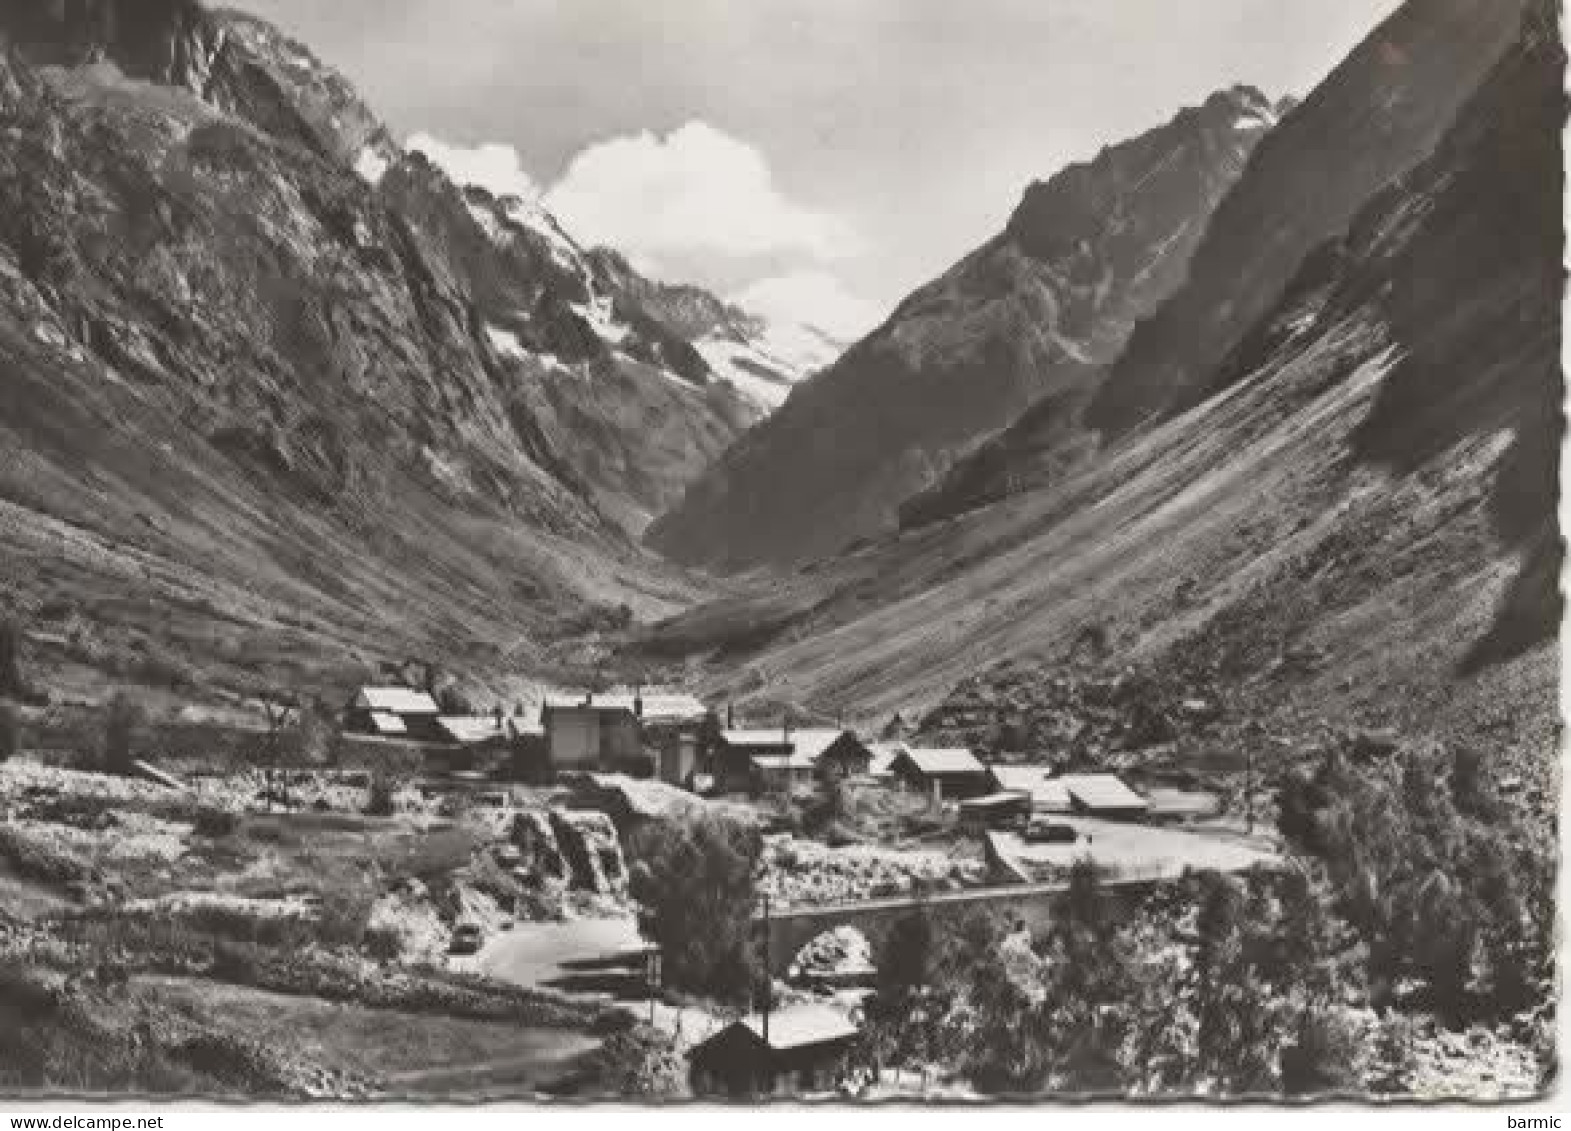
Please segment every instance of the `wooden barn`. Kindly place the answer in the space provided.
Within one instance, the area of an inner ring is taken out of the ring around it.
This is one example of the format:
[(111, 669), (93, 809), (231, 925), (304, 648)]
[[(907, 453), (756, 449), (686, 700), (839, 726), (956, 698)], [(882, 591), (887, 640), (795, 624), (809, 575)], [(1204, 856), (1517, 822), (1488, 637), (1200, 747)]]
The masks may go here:
[(734, 1098), (779, 1095), (800, 1095), (833, 1091), (845, 1069), (860, 1031), (845, 1014), (828, 1005), (804, 1004), (778, 1009), (762, 1018), (751, 1017), (731, 1023), (693, 1048), (690, 1053), (690, 1079), (695, 1095)]

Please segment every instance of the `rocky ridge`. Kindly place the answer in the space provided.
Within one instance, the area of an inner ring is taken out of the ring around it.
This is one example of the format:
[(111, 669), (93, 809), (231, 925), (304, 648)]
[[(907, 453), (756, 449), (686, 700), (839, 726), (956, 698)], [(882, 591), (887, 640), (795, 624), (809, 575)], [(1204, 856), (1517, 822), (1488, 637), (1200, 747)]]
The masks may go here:
[(794, 565), (838, 551), (854, 539), (891, 529), (900, 503), (940, 479), (950, 462), (1040, 398), (1083, 399), (1099, 366), (1111, 361), (1134, 324), (1179, 285), (1211, 211), (1246, 165), (1251, 150), (1277, 121), (1279, 107), (1250, 87), (1234, 87), (1180, 113), (1172, 121), (1028, 188), (1004, 231), (903, 302), (884, 325), (848, 350), (834, 365), (798, 387), (780, 411), (742, 437), (649, 531), (648, 543), (677, 560), (732, 570), (757, 564)]

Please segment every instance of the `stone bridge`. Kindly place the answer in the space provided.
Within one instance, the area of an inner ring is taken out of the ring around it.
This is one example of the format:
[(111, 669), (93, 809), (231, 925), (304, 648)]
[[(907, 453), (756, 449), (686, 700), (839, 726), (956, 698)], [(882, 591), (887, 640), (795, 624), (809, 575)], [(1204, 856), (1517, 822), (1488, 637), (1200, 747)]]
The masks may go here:
[[(775, 976), (783, 976), (803, 946), (819, 935), (842, 926), (853, 926), (867, 938), (875, 954), (894, 924), (919, 909), (937, 917), (959, 917), (973, 910), (991, 910), (1021, 921), (1034, 930), (1046, 925), (1058, 900), (1069, 886), (1064, 882), (1029, 884), (1011, 884), (913, 896), (878, 898), (834, 904), (772, 908), (766, 919), (762, 911), (754, 916), (758, 930), (767, 930), (770, 969)], [(1167, 880), (1155, 878), (1103, 880), (1103, 889), (1134, 901), (1142, 897)]]

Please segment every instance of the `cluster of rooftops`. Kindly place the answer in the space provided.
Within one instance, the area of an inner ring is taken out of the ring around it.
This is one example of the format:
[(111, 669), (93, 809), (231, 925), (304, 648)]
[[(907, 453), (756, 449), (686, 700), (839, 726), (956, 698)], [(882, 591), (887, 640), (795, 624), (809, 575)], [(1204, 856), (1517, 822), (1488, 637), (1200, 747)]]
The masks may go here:
[(937, 800), (956, 800), (973, 813), (985, 815), (991, 808), (1141, 817), (1148, 803), (1111, 773), (1057, 774), (1049, 766), (988, 764), (966, 747), (927, 747), (904, 741), (865, 742), (845, 727), (723, 726), (714, 710), (690, 693), (666, 691), (547, 692), (534, 715), (447, 715), (430, 693), (402, 687), (363, 687), (351, 701), (347, 721), (350, 728), (371, 735), (472, 745), (500, 738), (536, 742), (551, 770), (640, 771), (682, 787), (721, 793), (779, 788), (837, 777), (897, 783), (932, 795)]

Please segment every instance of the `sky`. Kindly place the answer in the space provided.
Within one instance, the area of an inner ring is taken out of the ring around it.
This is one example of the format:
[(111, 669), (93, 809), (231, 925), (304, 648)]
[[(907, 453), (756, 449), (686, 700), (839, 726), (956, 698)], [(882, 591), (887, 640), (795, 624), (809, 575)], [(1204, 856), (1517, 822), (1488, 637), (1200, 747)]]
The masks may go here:
[(238, 5), (277, 24), (351, 79), (400, 141), (426, 152), (460, 178), (537, 196), (582, 244), (610, 243), (655, 277), (695, 282), (777, 317), (802, 318), (847, 336), (867, 329), (908, 293), (1000, 229), (1028, 183), (1158, 124), (1234, 82), (1250, 83), (1272, 97), (1305, 94), (1398, 4), (1395, 0), (646, 0), (237, 0)]

